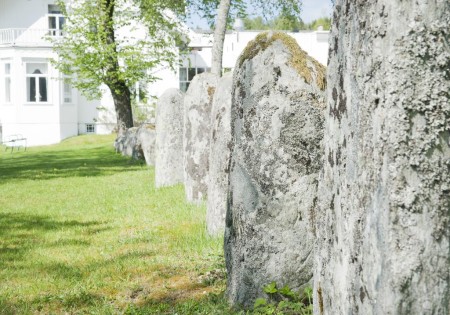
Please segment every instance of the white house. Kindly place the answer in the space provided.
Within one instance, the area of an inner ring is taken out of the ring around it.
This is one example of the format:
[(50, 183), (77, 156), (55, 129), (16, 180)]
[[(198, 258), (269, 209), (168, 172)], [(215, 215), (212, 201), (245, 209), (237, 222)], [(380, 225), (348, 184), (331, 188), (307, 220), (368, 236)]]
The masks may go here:
[[(20, 134), (28, 140), (28, 145), (40, 145), (56, 143), (68, 137), (86, 133), (106, 134), (113, 131), (116, 121), (112, 99), (106, 89), (102, 100), (89, 101), (78, 91), (61, 80), (61, 74), (50, 64), (50, 59), (57, 58), (46, 36), (61, 36), (64, 25), (64, 18), (53, 0), (0, 0), (0, 136), (3, 142), (10, 135)], [(155, 74), (162, 79), (148, 86), (148, 94), (158, 97), (168, 88), (175, 87), (185, 91), (194, 76), (209, 69), (211, 60), (212, 34), (208, 34), (189, 30), (189, 56), (175, 73), (167, 68), (161, 67)], [(326, 65), (328, 48), (328, 32), (309, 32), (289, 33), (297, 39), (301, 47), (320, 62)], [(223, 64), (225, 71), (232, 70), (239, 55), (248, 42), (256, 36), (259, 32), (241, 31), (228, 33), (225, 40)]]

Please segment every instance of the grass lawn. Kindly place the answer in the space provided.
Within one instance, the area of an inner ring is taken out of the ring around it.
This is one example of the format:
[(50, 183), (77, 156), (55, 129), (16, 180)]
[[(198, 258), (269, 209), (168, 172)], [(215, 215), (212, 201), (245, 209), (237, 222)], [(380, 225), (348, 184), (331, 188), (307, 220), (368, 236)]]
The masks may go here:
[(231, 314), (223, 298), (225, 282), (224, 277), (223, 240), (210, 238), (205, 232), (205, 208), (186, 204), (182, 186), (154, 189), (154, 170), (139, 162), (134, 162), (115, 153), (112, 144), (115, 137), (111, 136), (82, 136), (68, 139), (57, 145), (30, 148), (25, 152), (6, 152), (0, 147), (0, 314)]

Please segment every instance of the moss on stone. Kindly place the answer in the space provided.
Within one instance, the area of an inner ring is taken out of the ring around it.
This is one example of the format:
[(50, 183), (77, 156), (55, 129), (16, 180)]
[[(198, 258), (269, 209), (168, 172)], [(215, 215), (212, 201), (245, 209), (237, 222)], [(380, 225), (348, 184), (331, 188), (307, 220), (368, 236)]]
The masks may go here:
[(207, 92), (208, 92), (209, 100), (210, 104), (212, 104), (213, 98), (215, 91), (216, 88), (213, 86), (209, 86)]
[[(281, 32), (264, 32), (257, 35), (256, 38), (249, 43), (239, 58), (239, 66), (241, 67), (244, 61), (254, 58), (258, 53), (267, 49), (275, 41), (280, 40), (288, 49), (291, 54), (291, 58), (288, 65), (295, 69), (300, 76), (303, 77), (308, 84), (313, 84), (314, 79), (318, 87), (322, 90), (324, 90), (326, 86), (326, 68), (301, 49), (293, 37)], [(315, 74), (315, 79), (313, 75), (313, 71)]]

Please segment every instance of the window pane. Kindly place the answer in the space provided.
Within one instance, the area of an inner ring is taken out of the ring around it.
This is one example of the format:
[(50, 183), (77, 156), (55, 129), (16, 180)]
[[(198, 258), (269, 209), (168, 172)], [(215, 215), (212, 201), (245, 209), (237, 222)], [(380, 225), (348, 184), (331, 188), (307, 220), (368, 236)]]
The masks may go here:
[(187, 90), (187, 82), (180, 82), (180, 90), (184, 92), (188, 91)]
[(187, 81), (187, 69), (185, 68), (179, 68), (179, 81)]
[(26, 80), (27, 90), (27, 101), (30, 102), (36, 102), (36, 78), (32, 77), (28, 77)]
[(189, 68), (188, 75), (188, 81), (191, 81), (195, 75), (196, 73), (196, 69), (194, 68)]
[(50, 4), (48, 6), (48, 13), (51, 14), (62, 14), (62, 12), (58, 5)]
[(11, 66), (11, 64), (7, 63), (5, 65), (5, 74), (8, 75), (10, 74)]
[(65, 82), (63, 85), (63, 93), (64, 103), (71, 103), (72, 101), (72, 91), (71, 86), (70, 84)]
[(11, 80), (8, 76), (6, 79), (5, 77), (5, 102), (11, 102)]
[(199, 74), (205, 72), (205, 68), (197, 68), (197, 74)]
[(39, 80), (39, 101), (42, 102), (47, 102), (47, 78), (40, 77)]
[(47, 74), (48, 68), (47, 64), (45, 63), (27, 63), (26, 70), (27, 74)]
[(59, 16), (59, 29), (60, 29), (62, 30), (64, 26), (65, 22), (65, 18), (61, 16), (60, 18)]
[(55, 29), (57, 28), (56, 21), (56, 17), (50, 17), (48, 18), (49, 24), (49, 29)]

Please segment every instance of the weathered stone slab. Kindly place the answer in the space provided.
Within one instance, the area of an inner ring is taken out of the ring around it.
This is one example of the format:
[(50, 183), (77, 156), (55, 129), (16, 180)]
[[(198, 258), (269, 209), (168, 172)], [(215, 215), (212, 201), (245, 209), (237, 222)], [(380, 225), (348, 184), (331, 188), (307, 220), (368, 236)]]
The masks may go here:
[(177, 89), (169, 89), (163, 93), (159, 100), (157, 105), (156, 122), (156, 149), (155, 172), (155, 183), (156, 187), (168, 186), (183, 182), (184, 177), (183, 172), (183, 109), (184, 93)]
[(184, 135), (183, 139), (184, 155), (184, 181), (187, 200), (190, 202), (200, 202), (206, 198), (208, 181), (210, 135), (211, 129), (211, 112), (213, 96), (217, 85), (218, 77), (210, 73), (203, 73), (195, 76), (185, 96), (184, 103)]
[(207, 215), (206, 220), (208, 233), (211, 235), (218, 235), (224, 232), (228, 190), (229, 164), (231, 152), (231, 101), (232, 73), (226, 73), (220, 80), (213, 100), (211, 120), (212, 127), (209, 162), (209, 179), (207, 205)]
[(136, 133), (138, 128), (136, 127), (131, 127), (133, 128), (129, 128), (126, 132), (116, 138), (114, 145), (116, 152), (120, 153), (125, 156), (129, 156), (132, 157), (135, 149), (136, 143)]
[(317, 258), (315, 264), (315, 314), (449, 314), (450, 304), (450, 210), (450, 123), (449, 76), (450, 62), (449, 35), (450, 15), (448, 1), (423, 1), (408, 2), (396, 0), (362, 1), (342, 0), (336, 2), (330, 44), (331, 48), (328, 72), (328, 100), (324, 139), (326, 156), (319, 192), (319, 202)]
[(139, 160), (145, 160), (147, 165), (154, 165), (155, 161), (155, 126), (151, 124), (144, 124), (139, 127), (133, 127), (128, 129), (124, 134), (120, 136), (116, 139), (114, 144), (116, 151), (121, 153), (122, 155), (131, 157), (132, 159)]
[(286, 285), (298, 291), (312, 282), (314, 227), (313, 220), (316, 214), (317, 185), (318, 175), (322, 162), (322, 146), (324, 111), (325, 68), (299, 48), (294, 39), (282, 33), (261, 33), (243, 52), (234, 71), (231, 121), (233, 144), (231, 157), (229, 202), (226, 219), (225, 240), (225, 252), (228, 275), (227, 292), (230, 303), (251, 306), (257, 296), (262, 296), (262, 287), (274, 280), (280, 286)]
[(138, 129), (136, 133), (136, 143), (135, 148), (133, 154), (133, 158), (137, 160), (141, 159), (145, 160), (147, 165), (151, 165), (151, 166), (155, 165), (156, 143), (156, 134), (155, 125), (151, 124), (142, 124)]

